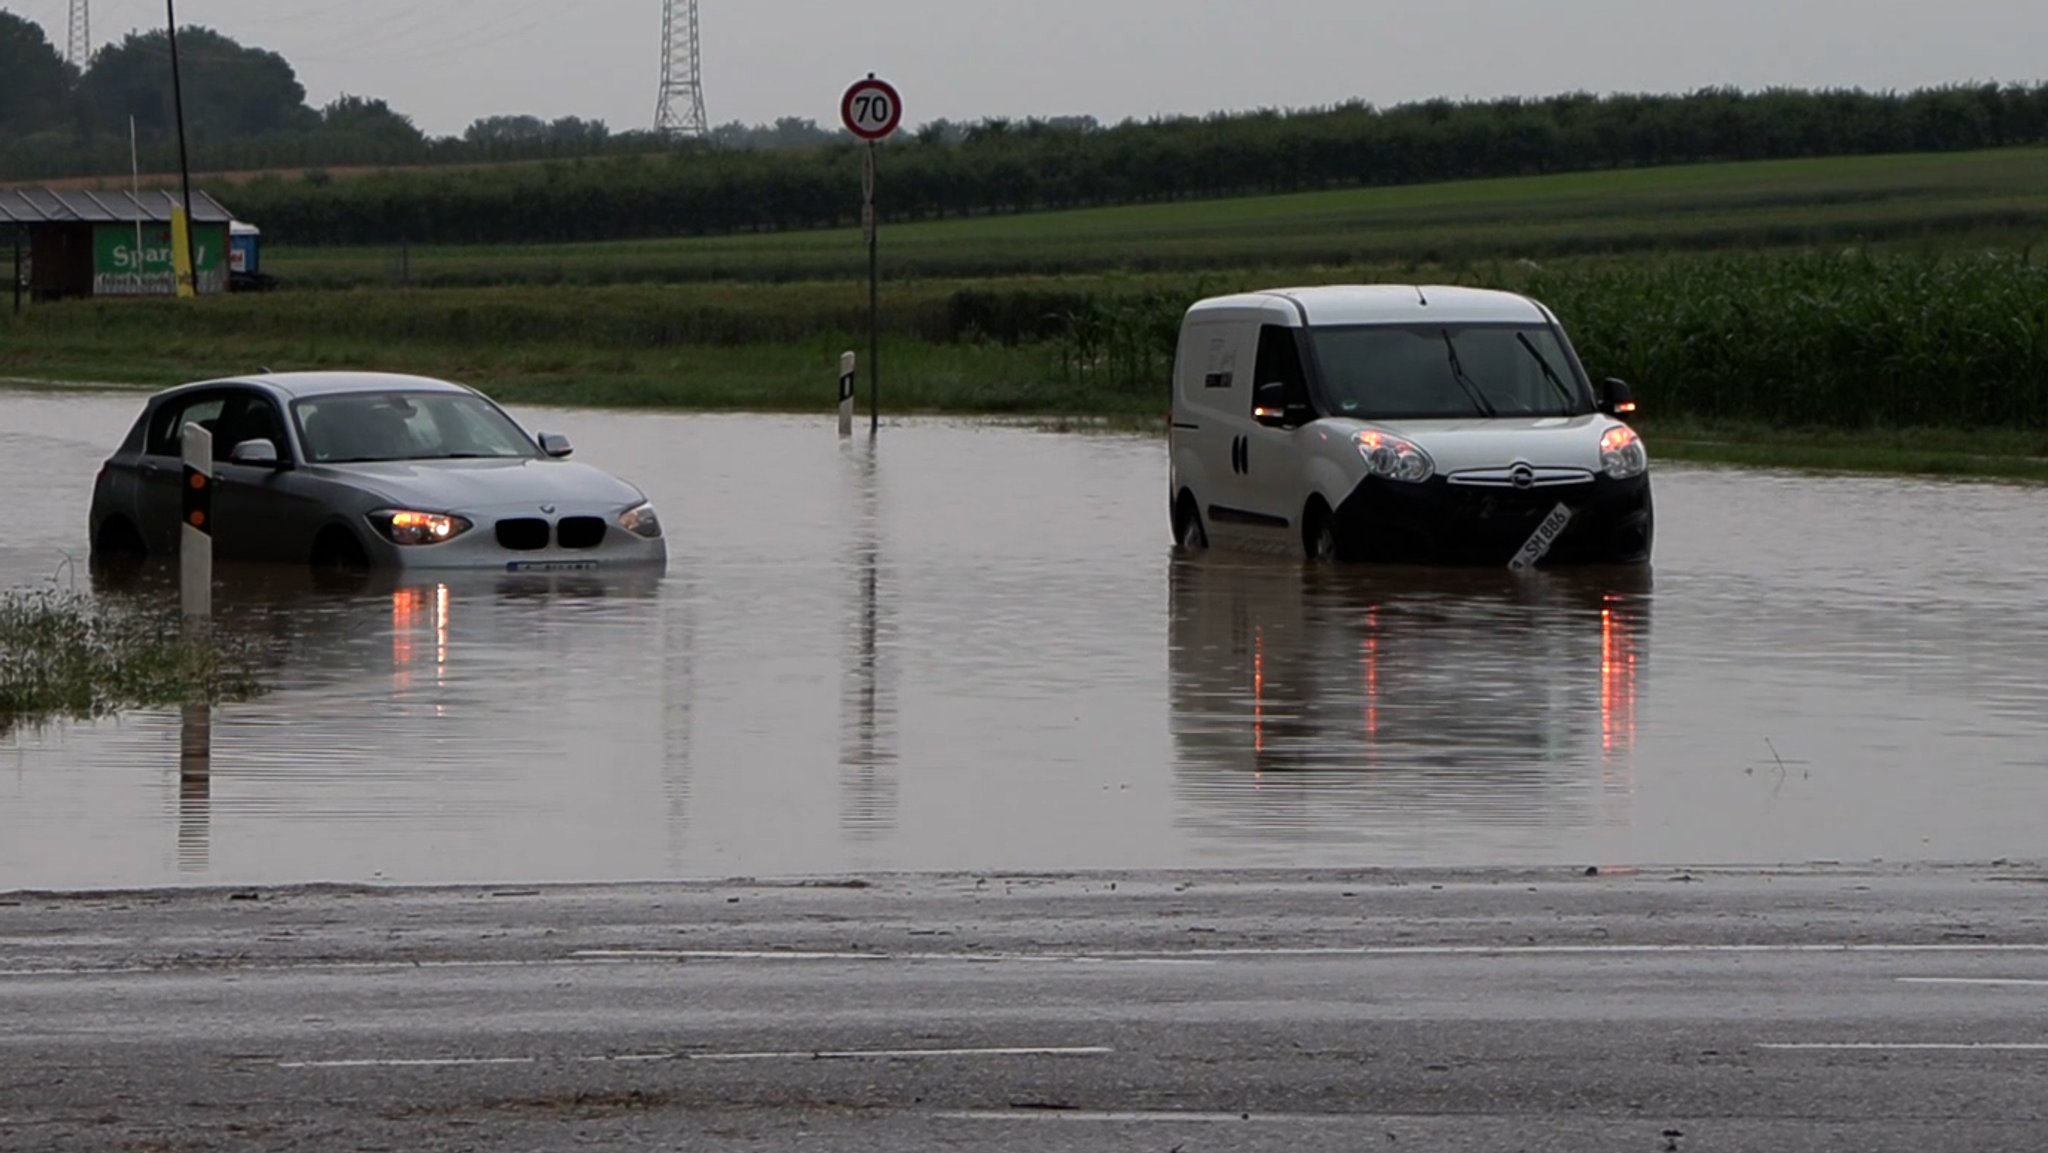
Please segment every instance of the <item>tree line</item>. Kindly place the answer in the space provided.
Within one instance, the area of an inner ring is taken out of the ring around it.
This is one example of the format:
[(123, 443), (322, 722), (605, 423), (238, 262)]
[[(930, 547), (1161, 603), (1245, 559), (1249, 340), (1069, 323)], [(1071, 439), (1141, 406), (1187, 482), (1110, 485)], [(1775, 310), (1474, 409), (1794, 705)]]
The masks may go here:
[[(1713, 89), (1674, 95), (1561, 96), (1456, 102), (1441, 99), (1382, 108), (1359, 102), (1326, 108), (1096, 123), (1085, 119), (929, 123), (883, 146), (881, 215), (891, 221), (1711, 161), (1976, 149), (2048, 142), (2048, 87), (1982, 84), (1896, 92)], [(300, 244), (482, 243), (597, 240), (775, 231), (856, 223), (859, 151), (842, 132), (796, 117), (753, 128), (727, 124), (702, 140), (675, 142), (647, 133), (615, 133), (598, 121), (497, 115), (477, 121), (460, 137), (431, 138), (382, 101), (350, 95), (311, 109), (288, 60), (202, 28), (180, 30), (188, 120), (197, 171), (280, 170), (291, 172), (209, 190), (284, 243)], [(163, 170), (174, 156), (164, 33), (138, 33), (99, 51), (82, 73), (67, 66), (38, 26), (0, 10), (0, 179), (127, 171), (129, 117), (133, 117), (148, 169)], [(339, 180), (327, 170), (345, 166), (388, 170)]]
[[(1262, 112), (1088, 126), (994, 120), (971, 124), (955, 135), (932, 127), (902, 136), (880, 149), (880, 214), (889, 221), (924, 220), (1053, 209), (1716, 161), (1993, 148), (2048, 142), (2048, 87), (1984, 86), (1892, 93), (1715, 90), (1668, 96), (1561, 96), (1539, 100), (1437, 101), (1380, 109), (1361, 104), (1304, 112)], [(394, 171), (327, 183), (266, 177), (220, 193), (239, 211), (288, 243), (346, 244), (582, 241), (777, 231), (857, 223), (860, 157), (854, 144), (746, 153), (701, 143), (671, 152), (482, 169)]]

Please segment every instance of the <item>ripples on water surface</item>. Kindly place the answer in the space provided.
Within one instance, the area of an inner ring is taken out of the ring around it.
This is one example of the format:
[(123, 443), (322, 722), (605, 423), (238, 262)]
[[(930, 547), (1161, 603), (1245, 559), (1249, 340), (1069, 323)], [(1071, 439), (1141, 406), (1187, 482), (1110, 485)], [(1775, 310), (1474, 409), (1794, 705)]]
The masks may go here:
[[(2048, 516), (2041, 489), (1667, 468), (1659, 473), (1660, 541), (1655, 575), (1337, 570), (1213, 555), (1177, 562), (1168, 547), (1161, 442), (924, 420), (884, 429), (879, 452), (835, 440), (829, 419), (520, 411), (527, 424), (570, 432), (583, 458), (641, 483), (671, 526), (667, 574), (513, 583), (487, 576), (322, 594), (291, 573), (223, 573), (220, 620), (266, 639), (273, 695), (213, 713), (145, 713), (0, 737), (0, 889), (197, 882), (593, 880), (891, 870), (1276, 865), (1749, 863), (2047, 856)], [(136, 396), (0, 393), (0, 476), (43, 499), (19, 509), (0, 551), (4, 583), (70, 582), (94, 470), (140, 405)]]

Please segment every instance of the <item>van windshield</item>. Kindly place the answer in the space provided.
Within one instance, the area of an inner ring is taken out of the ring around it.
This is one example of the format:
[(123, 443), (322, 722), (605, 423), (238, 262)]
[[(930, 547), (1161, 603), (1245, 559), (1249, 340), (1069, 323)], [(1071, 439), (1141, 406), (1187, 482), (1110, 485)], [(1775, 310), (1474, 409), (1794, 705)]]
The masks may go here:
[(1366, 326), (1312, 330), (1324, 393), (1335, 415), (1371, 419), (1448, 419), (1468, 417), (1552, 417), (1582, 415), (1594, 411), (1592, 396), (1553, 329), (1539, 325), (1486, 325)]

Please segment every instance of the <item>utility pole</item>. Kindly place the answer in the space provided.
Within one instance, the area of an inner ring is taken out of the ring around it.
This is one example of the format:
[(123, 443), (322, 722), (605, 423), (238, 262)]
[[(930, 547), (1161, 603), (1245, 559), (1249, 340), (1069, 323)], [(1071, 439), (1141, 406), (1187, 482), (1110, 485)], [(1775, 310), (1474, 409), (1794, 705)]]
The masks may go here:
[(81, 73), (88, 67), (93, 51), (90, 29), (89, 0), (70, 0), (66, 60)]
[[(178, 144), (183, 206), (182, 226), (185, 268), (179, 276), (179, 296), (197, 296), (199, 271), (192, 213), (192, 200), (177, 32), (174, 0), (166, 0), (168, 34), (174, 98), (174, 111)], [(174, 243), (180, 229), (173, 223)]]
[(700, 138), (709, 132), (701, 80), (698, 0), (663, 0), (663, 68), (655, 122), (655, 130), (673, 138)]

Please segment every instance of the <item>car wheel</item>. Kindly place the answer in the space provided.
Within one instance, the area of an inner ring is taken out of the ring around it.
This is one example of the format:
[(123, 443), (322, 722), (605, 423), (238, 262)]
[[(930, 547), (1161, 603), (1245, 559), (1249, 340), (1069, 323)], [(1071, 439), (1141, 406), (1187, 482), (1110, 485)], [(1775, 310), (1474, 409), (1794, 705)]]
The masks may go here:
[(1311, 499), (1304, 516), (1303, 525), (1303, 544), (1307, 558), (1314, 563), (1330, 563), (1340, 559), (1340, 550), (1335, 527), (1335, 519), (1321, 497)]
[(368, 558), (361, 545), (351, 534), (340, 528), (328, 528), (317, 537), (311, 556), (311, 565), (317, 575), (356, 577), (368, 572), (369, 565)]
[(147, 555), (147, 548), (138, 530), (123, 517), (115, 516), (104, 521), (92, 542), (91, 558), (94, 562), (118, 567), (132, 567), (140, 563)]
[(1198, 506), (1191, 492), (1183, 491), (1175, 508), (1173, 516), (1176, 542), (1180, 548), (1189, 551), (1199, 551), (1207, 549), (1209, 544)]

